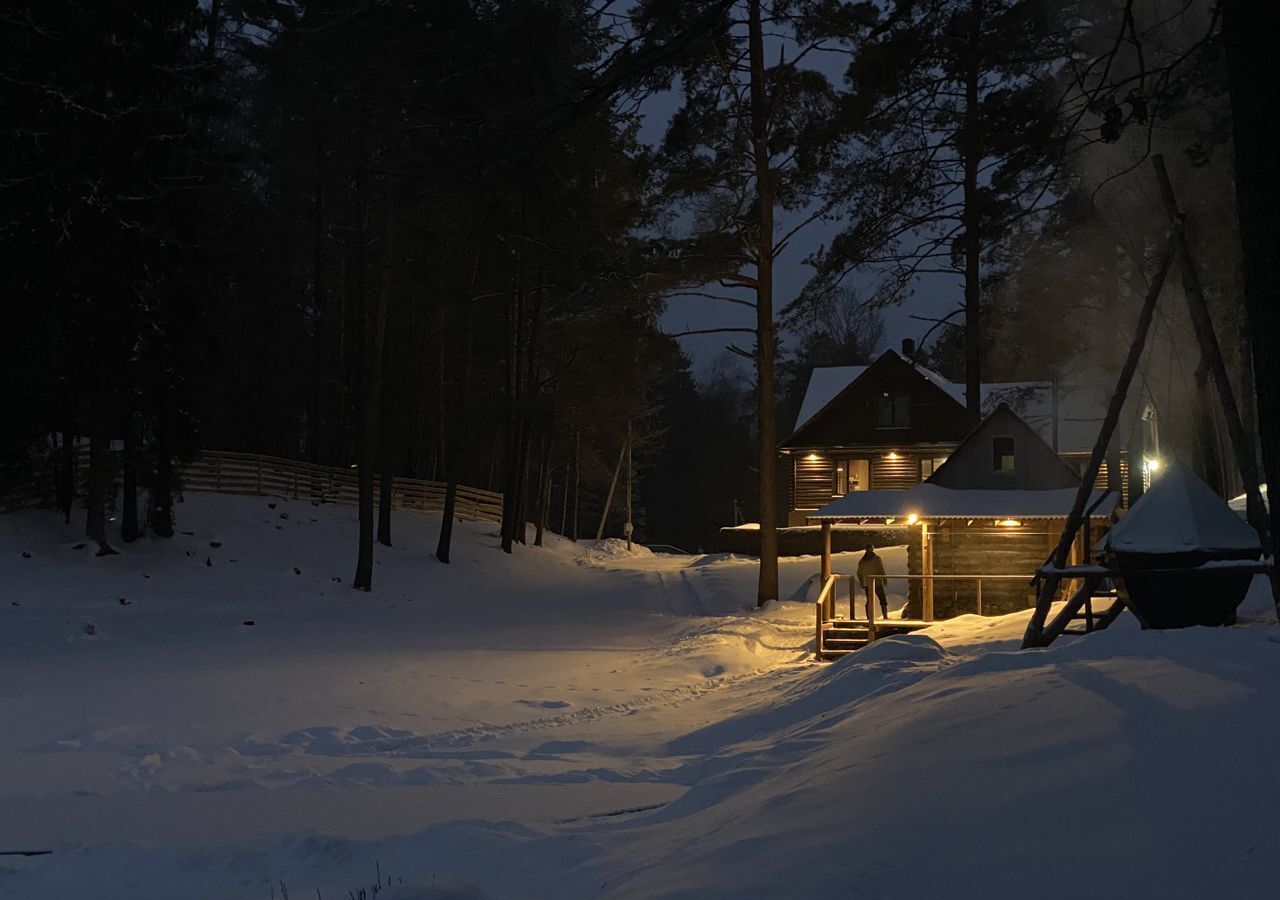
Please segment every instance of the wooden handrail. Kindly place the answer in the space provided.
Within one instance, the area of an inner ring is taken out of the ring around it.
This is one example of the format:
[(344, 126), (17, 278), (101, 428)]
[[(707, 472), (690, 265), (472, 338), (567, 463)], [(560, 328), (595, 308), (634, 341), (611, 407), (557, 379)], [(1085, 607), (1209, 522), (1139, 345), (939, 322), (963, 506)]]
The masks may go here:
[(816, 617), (816, 630), (815, 653), (820, 658), (823, 652), (824, 626), (831, 616), (828, 606), (831, 602), (840, 576), (832, 574), (826, 580), (815, 603)]

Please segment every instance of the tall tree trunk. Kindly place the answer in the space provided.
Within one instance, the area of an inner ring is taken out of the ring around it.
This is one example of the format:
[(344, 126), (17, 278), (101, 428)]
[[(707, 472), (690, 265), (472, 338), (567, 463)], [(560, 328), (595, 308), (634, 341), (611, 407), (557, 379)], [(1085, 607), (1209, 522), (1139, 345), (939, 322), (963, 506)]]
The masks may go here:
[(324, 282), (324, 182), (323, 175), (324, 139), (322, 126), (317, 126), (315, 146), (316, 179), (315, 184), (312, 259), (312, 302), (316, 323), (315, 341), (313, 354), (314, 364), (310, 389), (308, 419), (308, 456), (312, 463), (320, 463), (332, 449), (333, 440), (326, 440), (326, 429), (333, 427), (327, 422), (325, 402), (333, 375), (333, 355), (330, 351), (329, 318)]
[(107, 455), (109, 443), (109, 434), (101, 421), (101, 413), (95, 412), (95, 420), (89, 443), (89, 467), (87, 493), (86, 535), (98, 545), (98, 556), (116, 553), (106, 538), (106, 505), (110, 477)]
[(761, 0), (749, 0), (749, 37), (751, 129), (758, 212), (756, 251), (756, 346), (760, 529), (760, 562), (757, 602), (760, 606), (778, 597), (778, 547), (776, 513), (776, 448), (775, 366), (776, 344), (773, 314), (773, 272), (774, 190), (769, 147), (769, 113), (766, 94)]
[(1202, 360), (1193, 374), (1195, 389), (1195, 424), (1196, 442), (1194, 458), (1203, 480), (1219, 495), (1225, 495), (1224, 474), (1220, 450), (1220, 440), (1212, 395), (1211, 377), (1207, 364)]
[(537, 495), (537, 502), (534, 546), (542, 547), (548, 516), (548, 508), (550, 501), (551, 467), (550, 457), (552, 442), (552, 434), (549, 426), (544, 436), (539, 469)]
[[(1226, 0), (1222, 3), (1234, 137), (1236, 196), (1244, 261), (1245, 303), (1249, 318), (1258, 419), (1264, 473), (1270, 486), (1280, 484), (1280, 355), (1275, 351), (1280, 344), (1280, 260), (1275, 252), (1280, 243), (1280, 180), (1276, 176), (1274, 155), (1280, 143), (1280, 85), (1274, 76), (1275, 38), (1280, 32), (1280, 5), (1271, 0)], [(1280, 501), (1270, 497), (1268, 516), (1271, 536), (1280, 535)], [(1271, 576), (1274, 601), (1280, 617), (1280, 571), (1273, 569)]]
[[(473, 301), (469, 300), (464, 320), (463, 361), (455, 389), (453, 421), (445, 447), (445, 473), (447, 484), (436, 556), (440, 562), (449, 563), (454, 518), (456, 514), (456, 499), (462, 459), (463, 440), (468, 422), (468, 403), (471, 381), (474, 334), (474, 318)], [(478, 266), (478, 256), (473, 258), (473, 265), (470, 293), (474, 295)]]
[[(380, 446), (378, 521), (376, 538), (378, 543), (388, 547), (392, 547), (392, 516), (394, 497), (394, 483), (398, 453), (396, 416), (403, 406), (395, 401), (396, 395), (392, 388), (392, 377), (394, 365), (393, 341), (389, 346), (384, 346), (380, 370), (379, 416)], [(384, 324), (384, 335), (388, 332)]]
[[(520, 407), (524, 399), (523, 381), (525, 369), (523, 360), (524, 340), (524, 251), (521, 243), (517, 250), (516, 290), (506, 309), (507, 353), (507, 368), (503, 401), (503, 424), (504, 452), (502, 470), (503, 496), (503, 518), (501, 530), (501, 547), (504, 552), (511, 553), (516, 539), (517, 525), (521, 513), (519, 506), (523, 473), (520, 457), (520, 450), (523, 439), (525, 413)], [(522, 233), (524, 220), (522, 208), (520, 218)]]
[(137, 505), (138, 480), (137, 475), (137, 460), (138, 452), (136, 426), (133, 415), (127, 415), (125, 421), (122, 461), (122, 475), (121, 536), (124, 542), (129, 543), (140, 537)]
[(70, 524), (75, 501), (77, 485), (77, 452), (74, 424), (66, 422), (63, 426), (57, 493), (58, 510), (64, 515), (64, 524)]
[[(153, 453), (155, 462), (148, 502), (148, 519), (151, 533), (157, 537), (170, 538), (174, 535), (172, 508), (172, 496), (176, 486), (172, 458), (169, 414), (166, 408), (156, 417)], [(167, 404), (167, 399), (162, 397), (162, 403)]]
[(966, 51), (964, 126), (959, 136), (960, 152), (963, 159), (963, 222), (965, 267), (964, 290), (965, 325), (964, 340), (965, 358), (966, 407), (971, 426), (976, 427), (982, 414), (981, 385), (982, 327), (981, 322), (980, 221), (978, 174), (982, 158), (979, 101), (980, 72), (979, 63), (983, 9), (982, 0), (971, 0)]
[(517, 488), (517, 500), (514, 539), (521, 544), (527, 544), (527, 528), (529, 520), (529, 487), (533, 430), (532, 423), (526, 420), (520, 425), (522, 433), (517, 464), (518, 475)]
[(580, 491), (580, 427), (576, 424), (577, 412), (575, 408), (575, 436), (573, 486), (573, 498), (572, 502), (573, 512), (570, 536), (575, 543), (578, 539), (579, 525)]
[(373, 494), (374, 470), (378, 460), (379, 407), (383, 353), (387, 312), (393, 276), (393, 268), (396, 239), (395, 182), (389, 178), (386, 202), (386, 223), (384, 235), (384, 257), (376, 301), (367, 312), (363, 343), (362, 392), (359, 467), (358, 473), (359, 541), (357, 567), (352, 587), (369, 592), (372, 587), (374, 523)]
[(388, 415), (381, 409), (380, 419), (382, 423), (380, 445), (380, 458), (378, 520), (376, 541), (386, 547), (392, 547), (392, 514), (394, 498), (394, 481), (395, 475), (394, 454), (394, 446), (389, 430)]

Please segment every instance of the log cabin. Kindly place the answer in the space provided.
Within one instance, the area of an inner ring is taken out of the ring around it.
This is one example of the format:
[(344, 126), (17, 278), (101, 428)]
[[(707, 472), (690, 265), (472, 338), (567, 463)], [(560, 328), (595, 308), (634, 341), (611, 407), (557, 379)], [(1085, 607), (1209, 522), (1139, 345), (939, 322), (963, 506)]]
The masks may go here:
[[(962, 443), (970, 430), (963, 387), (914, 361), (913, 342), (904, 340), (901, 353), (889, 349), (867, 366), (814, 368), (793, 432), (779, 444), (788, 481), (787, 526), (802, 526), (814, 512), (835, 499), (854, 492), (906, 490), (929, 479)], [(990, 413), (1003, 403), (1038, 434), (1049, 447), (1078, 473), (1085, 468), (1106, 408), (1108, 394), (1104, 387), (1048, 381), (983, 384), (982, 391), (983, 412)], [(1123, 501), (1139, 494), (1159, 453), (1154, 407), (1142, 401), (1128, 403), (1121, 428), (1098, 477), (1098, 487), (1120, 491)], [(1146, 461), (1134, 470), (1131, 483), (1128, 458)]]
[[(902, 618), (921, 623), (964, 613), (1003, 614), (1034, 605), (1031, 580), (1056, 544), (1081, 482), (1081, 473), (1050, 446), (1037, 431), (1004, 403), (1000, 403), (923, 482), (905, 490), (879, 489), (846, 493), (810, 515), (808, 520), (821, 524), (825, 537), (834, 523), (846, 523), (898, 529), (908, 549), (908, 602)], [(1071, 564), (1087, 561), (1120, 501), (1120, 491), (1094, 487), (1088, 507), (1088, 527), (1081, 529), (1071, 552)], [(824, 580), (831, 574), (829, 553), (824, 551), (821, 572)]]

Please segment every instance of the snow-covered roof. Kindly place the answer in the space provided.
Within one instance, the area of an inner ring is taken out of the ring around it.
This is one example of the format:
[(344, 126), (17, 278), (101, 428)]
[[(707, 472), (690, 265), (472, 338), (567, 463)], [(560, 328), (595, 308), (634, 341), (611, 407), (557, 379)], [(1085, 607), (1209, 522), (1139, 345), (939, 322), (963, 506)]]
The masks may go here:
[[(1243, 518), (1247, 513), (1247, 495), (1242, 493), (1229, 501), (1230, 508)], [(1269, 504), (1267, 490), (1267, 486), (1264, 482), (1260, 487), (1264, 506)]]
[[(1057, 450), (1061, 453), (1091, 452), (1106, 411), (1110, 395), (1107, 386), (1059, 383), (1057, 393)], [(1019, 382), (991, 382), (982, 384), (982, 412), (986, 416), (1001, 403), (1006, 403), (1048, 443), (1054, 446), (1054, 383), (1047, 381), (1023, 381)], [(807, 423), (867, 370), (867, 365), (814, 368), (793, 431)], [(961, 404), (965, 405), (965, 387), (947, 379), (927, 367), (911, 363), (918, 372)], [(1123, 446), (1126, 438), (1122, 429), (1117, 436)], [(1127, 416), (1122, 419), (1122, 425), (1131, 418)]]
[(1257, 533), (1237, 515), (1223, 499), (1182, 463), (1175, 461), (1153, 481), (1151, 486), (1109, 533), (1106, 544), (1112, 551), (1138, 553), (1167, 554), (1197, 551), (1211, 552), (1258, 550), (1260, 546)]
[(793, 431), (797, 430), (811, 419), (842, 391), (864, 373), (869, 366), (857, 365), (858, 366), (816, 367), (812, 370), (809, 382)]
[[(833, 501), (809, 517), (816, 519), (904, 518), (912, 514), (925, 518), (1066, 518), (1078, 494), (1075, 488), (1048, 490), (966, 490), (946, 488), (933, 484), (923, 483), (903, 491), (873, 491), (851, 492)], [(1108, 517), (1114, 509), (1119, 498), (1115, 493), (1100, 501), (1093, 513), (1093, 517)], [(1090, 496), (1090, 505), (1098, 502), (1104, 492), (1095, 489)]]

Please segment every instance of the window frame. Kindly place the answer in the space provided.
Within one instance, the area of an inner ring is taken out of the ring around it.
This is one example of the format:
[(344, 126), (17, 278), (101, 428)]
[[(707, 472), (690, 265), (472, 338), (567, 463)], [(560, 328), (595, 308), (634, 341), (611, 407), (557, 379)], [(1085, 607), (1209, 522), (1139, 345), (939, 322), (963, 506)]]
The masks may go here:
[[(1011, 435), (993, 435), (992, 440), (992, 471), (1001, 474), (1014, 474), (1017, 470), (1017, 444), (1015, 438)], [(1001, 453), (1002, 442), (1007, 442), (1008, 453)], [(1009, 460), (1008, 468), (1004, 464), (1005, 459)]]
[(876, 398), (876, 429), (897, 429), (910, 428), (912, 423), (912, 395), (908, 392), (897, 391), (892, 388), (878, 391)]

